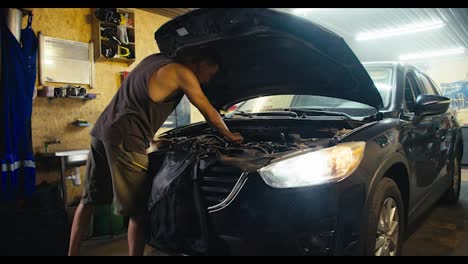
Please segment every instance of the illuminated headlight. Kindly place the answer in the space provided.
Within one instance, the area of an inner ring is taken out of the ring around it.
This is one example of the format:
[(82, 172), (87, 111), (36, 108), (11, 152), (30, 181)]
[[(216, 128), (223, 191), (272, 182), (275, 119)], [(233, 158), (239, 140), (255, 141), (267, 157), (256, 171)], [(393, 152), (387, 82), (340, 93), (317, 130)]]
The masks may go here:
[(360, 163), (364, 155), (365, 146), (365, 142), (345, 142), (332, 147), (315, 151), (309, 151), (303, 154), (275, 162), (258, 170), (258, 171), (265, 183), (274, 188), (292, 188), (319, 185), (324, 183), (340, 181), (353, 173)]

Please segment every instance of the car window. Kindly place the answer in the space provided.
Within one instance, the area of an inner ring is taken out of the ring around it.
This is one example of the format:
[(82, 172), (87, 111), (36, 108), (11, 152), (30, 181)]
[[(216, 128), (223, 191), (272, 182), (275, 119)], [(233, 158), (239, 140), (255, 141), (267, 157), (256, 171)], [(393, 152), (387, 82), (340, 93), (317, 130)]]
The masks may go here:
[(428, 78), (424, 75), (419, 72), (417, 72), (418, 78), (420, 80), (423, 85), (422, 89), (424, 92), (422, 93), (427, 94), (434, 95), (435, 93), (432, 85)]
[(407, 73), (405, 83), (405, 100), (408, 110), (408, 111), (413, 112), (415, 111), (415, 104), (417, 97), (421, 94), (421, 90), (420, 86), (416, 80), (416, 78), (413, 72), (412, 71)]
[(413, 112), (414, 112), (415, 104), (415, 98), (409, 77), (409, 75), (407, 75), (405, 79), (405, 100), (408, 111)]
[(442, 93), (440, 89), (436, 83), (430, 78), (429, 79), (430, 83), (431, 83), (436, 95), (442, 95)]
[[(276, 95), (264, 96), (247, 100), (237, 104), (231, 111), (235, 110), (240, 111), (254, 113), (289, 108), (302, 108), (326, 110), (345, 113), (349, 115), (358, 117), (367, 116), (375, 112), (375, 108), (368, 105), (353, 101), (336, 98), (312, 95), (288, 94), (290, 95)], [(388, 108), (391, 102), (392, 94), (394, 90), (393, 83), (393, 67), (389, 66), (365, 66), (366, 69), (374, 83), (382, 99), (384, 105), (383, 109)]]
[(375, 85), (381, 96), (384, 107), (382, 108), (387, 108), (390, 104), (392, 88), (393, 76), (392, 78), (393, 72), (393, 68), (389, 67), (379, 67), (365, 66), (365, 68)]
[(333, 111), (345, 113), (351, 116), (359, 117), (371, 115), (371, 114), (375, 113), (375, 108), (368, 105), (353, 101), (330, 97), (310, 95), (293, 95), (278, 95), (264, 96), (252, 99), (240, 103), (236, 110), (248, 113), (254, 113), (271, 111), (288, 109), (289, 108), (298, 108)]
[(252, 99), (246, 101), (239, 106), (238, 110), (246, 112), (253, 112), (251, 113), (268, 111), (276, 109), (290, 108), (294, 97), (294, 95), (276, 95), (272, 96), (265, 96)]
[(175, 110), (171, 113), (161, 127), (170, 129), (178, 127), (187, 125), (191, 123), (191, 115), (190, 102), (187, 97), (187, 96), (184, 95), (180, 102), (177, 106)]
[(409, 72), (407, 76), (411, 85), (413, 92), (415, 98), (416, 98), (421, 94), (423, 94), (423, 90), (421, 89), (421, 85), (418, 83), (416, 78), (414, 72)]

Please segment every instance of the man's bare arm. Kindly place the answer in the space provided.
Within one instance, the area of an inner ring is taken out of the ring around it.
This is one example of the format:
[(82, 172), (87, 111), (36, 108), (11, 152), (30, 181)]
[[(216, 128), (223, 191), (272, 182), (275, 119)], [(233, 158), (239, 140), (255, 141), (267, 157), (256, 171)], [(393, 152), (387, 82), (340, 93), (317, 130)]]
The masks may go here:
[(203, 92), (198, 81), (192, 72), (184, 67), (177, 70), (177, 74), (178, 80), (180, 87), (187, 96), (190, 101), (194, 106), (198, 108), (209, 124), (223, 135), (227, 137), (232, 140), (240, 137), (240, 135), (232, 133), (226, 125), (222, 118), (218, 112), (211, 104)]

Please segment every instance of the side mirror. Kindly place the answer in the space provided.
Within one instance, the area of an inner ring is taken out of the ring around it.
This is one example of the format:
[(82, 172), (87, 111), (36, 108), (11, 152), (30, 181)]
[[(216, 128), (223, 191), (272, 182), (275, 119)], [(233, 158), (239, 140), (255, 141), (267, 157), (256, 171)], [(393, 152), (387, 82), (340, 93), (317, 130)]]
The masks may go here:
[(437, 95), (432, 95), (422, 94), (417, 97), (416, 102), (415, 111), (416, 115), (421, 116), (425, 116), (436, 115), (445, 113), (448, 109), (450, 105), (450, 99), (446, 97)]

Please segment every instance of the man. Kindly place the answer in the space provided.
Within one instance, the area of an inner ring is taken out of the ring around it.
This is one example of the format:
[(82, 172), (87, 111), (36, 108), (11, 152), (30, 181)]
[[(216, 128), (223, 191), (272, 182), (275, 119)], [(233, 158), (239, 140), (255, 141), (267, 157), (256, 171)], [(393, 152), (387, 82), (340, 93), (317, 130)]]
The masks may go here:
[(127, 76), (119, 90), (97, 121), (91, 133), (91, 147), (87, 165), (87, 176), (82, 199), (76, 211), (72, 227), (69, 249), (69, 255), (78, 255), (81, 240), (89, 225), (95, 204), (109, 204), (114, 202), (115, 207), (114, 214), (129, 216), (128, 237), (129, 255), (142, 255), (144, 250), (145, 238), (143, 219), (146, 212), (152, 179), (147, 175), (148, 159), (146, 151), (156, 132), (175, 108), (185, 93), (193, 105), (199, 109), (209, 124), (227, 139), (234, 143), (240, 143), (244, 140), (240, 134), (231, 132), (226, 125), (218, 112), (210, 103), (202, 91), (200, 84), (208, 82), (218, 71), (221, 63), (219, 55), (211, 48), (202, 48), (178, 59), (167, 58), (160, 54), (155, 54), (146, 58)]

